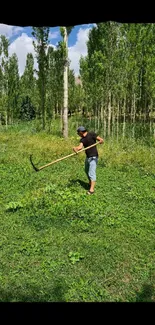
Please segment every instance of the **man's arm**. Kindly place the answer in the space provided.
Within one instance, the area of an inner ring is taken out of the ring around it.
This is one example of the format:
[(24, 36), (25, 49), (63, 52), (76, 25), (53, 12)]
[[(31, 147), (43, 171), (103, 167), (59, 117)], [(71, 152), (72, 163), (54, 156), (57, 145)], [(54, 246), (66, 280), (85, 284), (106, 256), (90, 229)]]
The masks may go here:
[(83, 143), (82, 142), (78, 145), (80, 146), (74, 147), (73, 146), (73, 151), (77, 153), (77, 152), (83, 148)]
[(96, 138), (99, 142), (101, 145), (104, 141), (104, 139), (99, 136), (96, 137)]

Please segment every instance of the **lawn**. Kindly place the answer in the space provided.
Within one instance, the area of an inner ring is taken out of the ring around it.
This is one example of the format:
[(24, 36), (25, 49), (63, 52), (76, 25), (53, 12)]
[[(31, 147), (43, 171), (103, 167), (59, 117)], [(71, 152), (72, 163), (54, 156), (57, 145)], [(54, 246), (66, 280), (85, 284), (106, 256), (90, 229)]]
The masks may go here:
[(75, 134), (67, 140), (43, 132), (35, 133), (18, 128), (0, 132), (0, 249), (0, 301), (15, 302), (110, 302), (126, 302), (155, 301), (155, 166), (154, 162), (155, 152), (155, 146), (126, 139), (118, 141), (110, 139), (98, 148), (100, 156), (97, 171), (97, 182), (94, 195), (90, 196), (86, 195), (87, 189), (87, 181), (84, 171), (85, 152), (43, 169), (39, 172), (35, 172), (30, 163), (29, 157), (33, 152), (33, 160), (38, 167), (73, 152), (72, 147), (78, 144), (79, 140)]

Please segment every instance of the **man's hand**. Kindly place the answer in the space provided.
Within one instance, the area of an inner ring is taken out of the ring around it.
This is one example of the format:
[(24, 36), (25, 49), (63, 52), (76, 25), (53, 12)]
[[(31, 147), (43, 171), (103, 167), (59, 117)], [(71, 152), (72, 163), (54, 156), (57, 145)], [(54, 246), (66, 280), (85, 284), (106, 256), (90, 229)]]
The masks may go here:
[(76, 154), (78, 151), (76, 147), (73, 147), (73, 150)]
[(73, 147), (73, 151), (77, 153), (78, 153), (79, 150), (82, 150), (83, 146), (83, 144), (81, 142), (80, 145), (76, 147)]
[(97, 139), (99, 142), (99, 144), (102, 144), (104, 142), (103, 138), (102, 138), (98, 136)]

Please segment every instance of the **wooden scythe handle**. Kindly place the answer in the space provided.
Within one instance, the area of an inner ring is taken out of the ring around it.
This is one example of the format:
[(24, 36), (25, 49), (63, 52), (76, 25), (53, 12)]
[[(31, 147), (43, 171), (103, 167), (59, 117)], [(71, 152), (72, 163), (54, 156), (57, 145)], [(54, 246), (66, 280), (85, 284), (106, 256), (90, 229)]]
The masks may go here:
[(38, 168), (36, 167), (32, 161), (32, 155), (30, 155), (30, 161), (35, 171), (39, 171), (42, 170), (42, 169), (47, 167), (53, 164), (63, 160), (70, 157), (80, 153), (86, 150), (95, 146), (101, 142), (96, 142), (96, 143), (85, 148), (80, 150), (76, 153), (73, 153), (58, 159), (47, 164)]

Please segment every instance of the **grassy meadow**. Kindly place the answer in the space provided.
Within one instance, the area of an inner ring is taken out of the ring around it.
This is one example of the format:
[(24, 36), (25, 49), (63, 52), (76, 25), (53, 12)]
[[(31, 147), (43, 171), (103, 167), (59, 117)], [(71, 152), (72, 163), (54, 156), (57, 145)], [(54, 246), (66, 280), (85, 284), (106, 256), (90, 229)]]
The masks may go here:
[(39, 167), (56, 159), (72, 153), (72, 147), (80, 143), (76, 133), (76, 121), (72, 126), (69, 136), (69, 139), (65, 140), (55, 133), (37, 132), (31, 124), (19, 125), (5, 129), (1, 127), (0, 132), (0, 276), (0, 301), (11, 302), (135, 302), (155, 301), (155, 144), (153, 140), (149, 143), (132, 139), (106, 139), (104, 144), (98, 146), (99, 154), (99, 161), (97, 169), (97, 182), (94, 195), (90, 196), (86, 195), (87, 187), (87, 180), (84, 171), (85, 152), (43, 169), (36, 174), (30, 163), (29, 156), (33, 153), (33, 162)]

